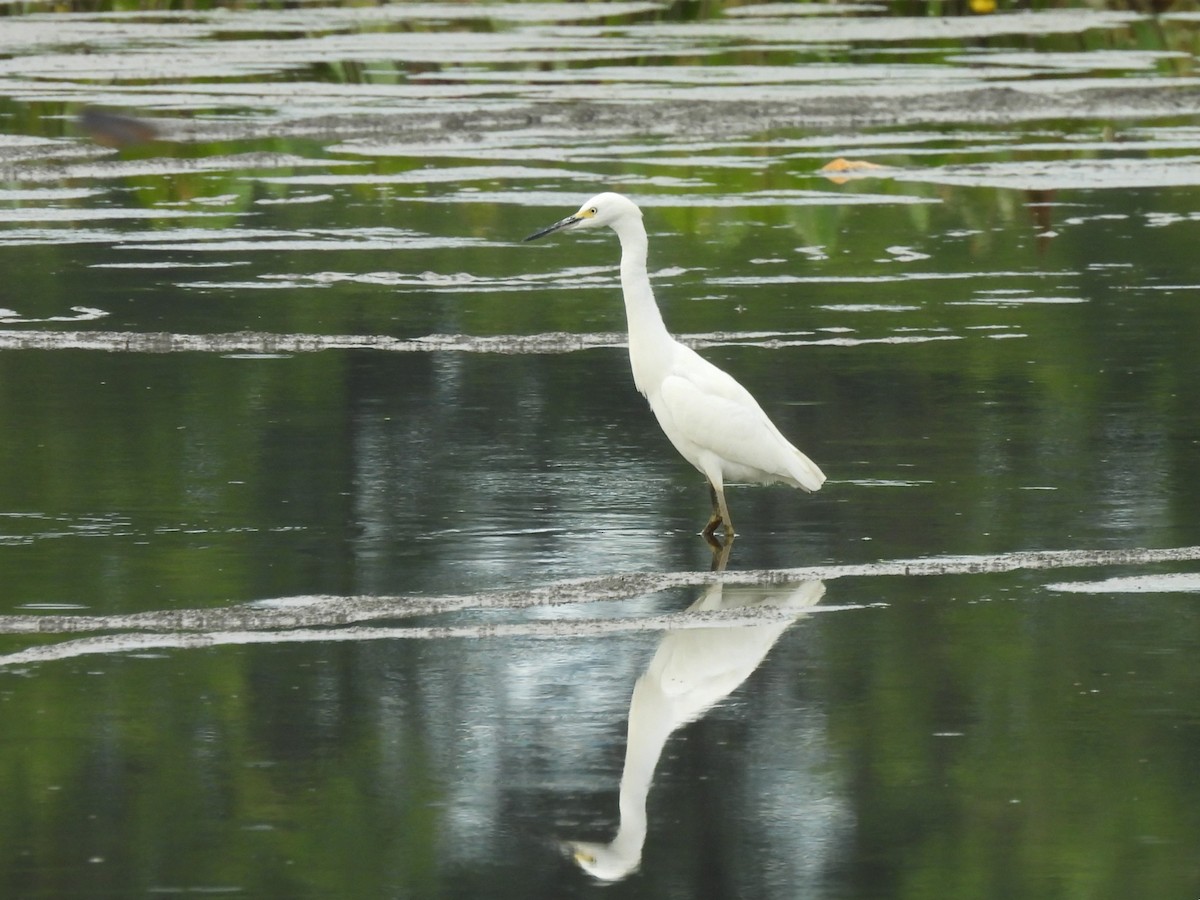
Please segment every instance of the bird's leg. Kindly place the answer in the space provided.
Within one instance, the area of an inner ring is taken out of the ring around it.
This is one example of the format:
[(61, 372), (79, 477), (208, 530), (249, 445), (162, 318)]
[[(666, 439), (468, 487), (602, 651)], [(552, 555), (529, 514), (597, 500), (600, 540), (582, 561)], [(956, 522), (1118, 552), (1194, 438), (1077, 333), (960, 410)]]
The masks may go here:
[(719, 514), (723, 524), (723, 530), (726, 538), (731, 539), (735, 536), (735, 530), (728, 509), (723, 489), (714, 487), (713, 492), (719, 508)]
[(708, 523), (702, 533), (707, 538), (711, 538), (718, 527), (723, 525), (724, 536), (731, 539), (735, 533), (724, 496), (723, 487), (719, 489), (709, 480), (708, 484), (712, 509), (712, 514)]
[(711, 482), (706, 480), (710, 495), (712, 509), (712, 513), (710, 519), (701, 533), (711, 544), (714, 541), (713, 536), (717, 528), (721, 525), (723, 521), (720, 508), (717, 491)]
[[(712, 552), (712, 572), (723, 572), (727, 565), (735, 536), (728, 518), (728, 512), (722, 489), (716, 488), (712, 481), (708, 481), (708, 485), (712, 504), (712, 516), (702, 533)], [(715, 536), (716, 529), (724, 523), (724, 541)]]

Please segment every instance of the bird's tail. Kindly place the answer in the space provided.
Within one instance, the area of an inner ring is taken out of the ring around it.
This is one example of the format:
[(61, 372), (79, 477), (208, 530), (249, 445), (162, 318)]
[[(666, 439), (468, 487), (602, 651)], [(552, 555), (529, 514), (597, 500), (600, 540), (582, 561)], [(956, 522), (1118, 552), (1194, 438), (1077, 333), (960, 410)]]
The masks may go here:
[(793, 448), (795, 452), (789, 470), (789, 474), (799, 487), (808, 492), (818, 491), (826, 481), (826, 477), (820, 468), (802, 452)]

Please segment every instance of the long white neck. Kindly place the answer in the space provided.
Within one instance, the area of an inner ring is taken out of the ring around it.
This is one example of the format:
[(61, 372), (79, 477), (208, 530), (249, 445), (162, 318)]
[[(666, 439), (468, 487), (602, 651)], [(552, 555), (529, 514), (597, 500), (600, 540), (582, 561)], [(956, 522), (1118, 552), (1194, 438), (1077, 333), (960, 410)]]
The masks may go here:
[(652, 291), (647, 270), (648, 239), (641, 217), (628, 217), (614, 226), (622, 247), (620, 273), (627, 319), (630, 358), (635, 384), (644, 395), (655, 388), (662, 381), (670, 362), (673, 340), (666, 328)]

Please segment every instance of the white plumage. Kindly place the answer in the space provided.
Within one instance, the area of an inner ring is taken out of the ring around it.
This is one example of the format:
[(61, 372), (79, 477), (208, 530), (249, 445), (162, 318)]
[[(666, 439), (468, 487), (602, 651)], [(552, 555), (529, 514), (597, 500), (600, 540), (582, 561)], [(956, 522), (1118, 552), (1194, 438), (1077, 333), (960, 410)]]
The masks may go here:
[(714, 512), (703, 533), (709, 538), (722, 524), (727, 539), (735, 535), (723, 489), (727, 482), (773, 483), (782, 482), (807, 491), (818, 491), (826, 479), (821, 469), (782, 435), (751, 394), (732, 377), (673, 338), (666, 329), (651, 288), (646, 266), (648, 241), (640, 209), (629, 199), (617, 193), (602, 193), (587, 201), (576, 213), (526, 238), (530, 241), (561, 229), (607, 226), (615, 230), (622, 247), (621, 278), (628, 325), (630, 362), (636, 387), (646, 397), (662, 429), (679, 453), (706, 477), (710, 490)]

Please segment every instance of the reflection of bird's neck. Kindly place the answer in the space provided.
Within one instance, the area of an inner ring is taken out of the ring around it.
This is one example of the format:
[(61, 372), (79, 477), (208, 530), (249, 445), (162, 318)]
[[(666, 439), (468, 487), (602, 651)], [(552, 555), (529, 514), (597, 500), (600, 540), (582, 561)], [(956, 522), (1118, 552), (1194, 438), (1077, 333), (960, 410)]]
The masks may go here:
[(647, 802), (655, 770), (664, 746), (672, 731), (679, 723), (661, 689), (649, 675), (643, 675), (635, 686), (630, 705), (627, 746), (619, 794), (620, 821), (617, 833), (609, 846), (615, 855), (626, 860), (631, 870), (640, 858), (647, 831)]
[(621, 278), (628, 325), (629, 351), (635, 383), (642, 394), (651, 390), (662, 380), (673, 341), (665, 326), (652, 291), (647, 271), (647, 258), (648, 244), (646, 232), (640, 217), (631, 217), (614, 224), (622, 249)]

